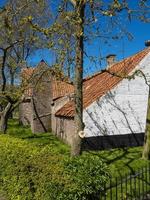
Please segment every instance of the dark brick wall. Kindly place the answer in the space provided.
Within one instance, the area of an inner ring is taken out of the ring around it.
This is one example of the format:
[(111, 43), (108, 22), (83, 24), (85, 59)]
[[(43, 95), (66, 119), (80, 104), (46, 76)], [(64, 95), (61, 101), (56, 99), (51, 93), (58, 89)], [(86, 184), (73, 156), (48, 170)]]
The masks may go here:
[(73, 118), (57, 117), (56, 118), (56, 127), (55, 132), (56, 136), (63, 140), (63, 141), (69, 145), (72, 145), (73, 140), (73, 136), (75, 133), (75, 127), (74, 120)]
[(33, 97), (31, 103), (32, 103), (33, 117), (31, 123), (31, 128), (33, 133), (42, 132), (52, 131), (51, 130), (51, 100), (52, 102), (51, 93), (51, 81), (50, 79), (48, 80), (42, 80), (40, 84), (41, 85), (39, 85), (33, 89)]
[(26, 100), (22, 103), (19, 105), (19, 120), (21, 124), (26, 125), (30, 125), (31, 123), (32, 113), (31, 100), (29, 99), (27, 100)]

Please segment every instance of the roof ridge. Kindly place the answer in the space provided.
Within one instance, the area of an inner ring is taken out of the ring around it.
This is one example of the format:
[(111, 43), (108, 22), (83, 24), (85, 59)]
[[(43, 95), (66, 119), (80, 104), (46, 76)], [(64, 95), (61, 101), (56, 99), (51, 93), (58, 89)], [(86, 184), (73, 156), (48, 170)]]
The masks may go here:
[[(121, 60), (117, 62), (116, 62), (112, 65), (111, 66), (109, 69), (110, 70), (116, 65), (117, 65), (122, 62), (124, 62), (124, 61), (129, 59), (134, 56), (135, 56), (140, 53), (149, 49), (150, 49), (150, 47), (147, 47), (142, 50), (137, 52), (138, 53), (132, 54), (132, 55)], [(101, 71), (99, 71), (94, 74), (83, 79), (84, 82), (91, 79), (100, 74), (104, 72), (106, 69), (101, 69)]]
[[(83, 104), (84, 109), (87, 107), (97, 99), (104, 95), (109, 91), (115, 87), (123, 78), (115, 76), (113, 76), (110, 74), (106, 72), (101, 73), (99, 72), (87, 80), (92, 80), (90, 81), (84, 82), (86, 87), (83, 94)], [(118, 62), (111, 66), (110, 70), (111, 69), (115, 71), (121, 71), (125, 68), (126, 69), (126, 73), (129, 74), (135, 67), (139, 65), (139, 64), (144, 58), (146, 56), (150, 53), (150, 48), (146, 48), (134, 54), (133, 55), (126, 58), (119, 62)], [(74, 103), (72, 102), (73, 103), (68, 102), (67, 104), (58, 110), (55, 114), (57, 116), (74, 117), (75, 108), (74, 107)]]

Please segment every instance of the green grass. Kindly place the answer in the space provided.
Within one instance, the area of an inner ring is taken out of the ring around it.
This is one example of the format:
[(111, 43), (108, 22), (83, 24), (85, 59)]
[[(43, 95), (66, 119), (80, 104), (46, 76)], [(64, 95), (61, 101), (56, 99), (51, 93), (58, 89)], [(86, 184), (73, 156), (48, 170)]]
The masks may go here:
[(33, 135), (29, 129), (19, 126), (17, 122), (10, 121), (9, 128), (7, 135), (0, 135), (0, 190), (5, 191), (4, 196), (11, 200), (22, 199), (22, 200), (41, 199), (45, 200), (56, 199), (72, 200), (84, 198), (88, 196), (93, 195), (99, 190), (102, 189), (109, 177), (108, 167), (99, 158), (92, 155), (86, 154), (76, 158), (70, 158), (69, 153), (69, 147), (49, 133), (45, 134), (35, 134)]
[(141, 159), (142, 151), (143, 147), (132, 147), (134, 148), (119, 149), (115, 149), (104, 151), (97, 152), (96, 154), (102, 158), (109, 166), (111, 173), (112, 177), (124, 176), (125, 175), (128, 173), (133, 173), (139, 169), (140, 168), (144, 166), (149, 162)]
[[(146, 161), (141, 159), (143, 147), (134, 147), (132, 148), (116, 149), (101, 151), (95, 151), (83, 152), (88, 155), (89, 154), (95, 154), (95, 156), (99, 156), (105, 162), (106, 162), (110, 169), (112, 177), (117, 177), (121, 175), (123, 176), (127, 173), (133, 173), (143, 166), (144, 166), (150, 161)], [(19, 123), (15, 120), (11, 120), (9, 123), (8, 133), (11, 137), (20, 138), (21, 140), (25, 140), (32, 144), (33, 145), (40, 146), (41, 148), (47, 145), (53, 148), (56, 152), (69, 156), (70, 152), (70, 148), (60, 140), (58, 139), (50, 133), (33, 134), (30, 129), (31, 128), (24, 127), (18, 124)]]
[(40, 146), (41, 148), (47, 146), (47, 145), (51, 147), (57, 152), (65, 155), (69, 155), (69, 147), (60, 140), (50, 133), (42, 133), (34, 134), (32, 133), (30, 128), (29, 127), (25, 127), (20, 125), (19, 124), (17, 120), (11, 120), (10, 119), (8, 128), (7, 133), (10, 137), (17, 138), (27, 141), (29, 143), (31, 143), (31, 145)]
[[(112, 178), (112, 182), (115, 182), (114, 181), (117, 176), (119, 181), (119, 177), (123, 177), (127, 174), (128, 174), (136, 172), (140, 169), (145, 166), (149, 163), (149, 161), (143, 160), (141, 159), (143, 147), (132, 147), (134, 148), (115, 149), (99, 151), (91, 151), (83, 152), (88, 158), (89, 154), (94, 154), (94, 155), (99, 157), (109, 166), (110, 172)], [(17, 120), (10, 120), (9, 123), (9, 127), (7, 133), (9, 137), (18, 139), (21, 141), (26, 141), (30, 146), (30, 144), (41, 148), (48, 147), (53, 150), (53, 152), (57, 154), (61, 154), (61, 156), (68, 157), (69, 157), (70, 153), (70, 147), (67, 145), (50, 133), (33, 134), (30, 129), (29, 127), (24, 127), (20, 125), (19, 124)], [(113, 197), (115, 194), (115, 187), (113, 190)], [(120, 195), (120, 193), (118, 190), (118, 195)], [(109, 198), (109, 194), (108, 192), (108, 197), (106, 198)]]

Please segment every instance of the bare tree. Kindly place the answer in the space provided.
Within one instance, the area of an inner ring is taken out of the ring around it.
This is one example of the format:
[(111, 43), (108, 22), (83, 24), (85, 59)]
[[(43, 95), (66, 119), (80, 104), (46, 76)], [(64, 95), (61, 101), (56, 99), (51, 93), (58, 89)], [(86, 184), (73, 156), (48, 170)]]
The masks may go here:
[(25, 89), (26, 85), (20, 85), (20, 75), (25, 62), (29, 55), (37, 49), (39, 48), (40, 43), (43, 38), (41, 38), (40, 34), (36, 34), (36, 31), (30, 27), (27, 19), (33, 18), (40, 26), (42, 22), (46, 24), (47, 18), (45, 14), (47, 13), (42, 11), (46, 8), (43, 0), (42, 4), (38, 4), (34, 1), (30, 0), (28, 1), (24, 1), (12, 0), (8, 2), (0, 16), (1, 31), (0, 32), (0, 52), (2, 60), (0, 68), (1, 76), (1, 85), (0, 98), (0, 102), (5, 102), (2, 110), (0, 114), (1, 116), (0, 130), (2, 133), (6, 133), (8, 119), (10, 115), (19, 104), (22, 100), (22, 94)]

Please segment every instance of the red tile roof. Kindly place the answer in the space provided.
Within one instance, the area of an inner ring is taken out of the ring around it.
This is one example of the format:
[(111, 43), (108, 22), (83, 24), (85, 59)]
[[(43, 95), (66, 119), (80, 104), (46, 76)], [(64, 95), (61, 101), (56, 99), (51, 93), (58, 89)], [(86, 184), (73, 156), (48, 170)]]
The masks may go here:
[[(85, 79), (83, 85), (83, 106), (84, 108), (88, 107), (88, 106), (99, 98), (101, 97), (117, 85), (123, 78), (118, 77), (111, 74), (111, 73), (115, 73), (119, 75), (120, 76), (127, 76), (139, 63), (150, 51), (150, 48), (147, 48), (142, 51), (117, 63), (110, 67), (109, 70), (110, 73), (106, 72), (108, 71), (103, 71), (96, 74), (90, 77)], [(74, 101), (70, 101), (59, 110), (56, 112), (56, 116), (74, 117), (75, 111)]]
[(57, 80), (53, 80), (52, 83), (53, 101), (54, 100), (67, 95), (73, 93), (74, 93), (74, 86), (72, 84), (62, 81)]
[[(52, 86), (53, 100), (57, 99), (61, 97), (65, 96), (74, 92), (74, 86), (71, 84), (67, 82), (58, 80), (54, 78), (52, 82)], [(27, 80), (31, 78), (32, 75), (33, 78), (34, 80), (34, 71), (36, 75), (36, 69), (38, 68), (25, 68), (22, 73), (22, 77)], [(31, 85), (29, 84), (27, 88), (24, 93), (26, 97), (31, 97), (33, 92), (32, 89)], [(38, 66), (39, 67), (40, 65), (40, 67), (42, 66), (44, 62), (43, 63), (41, 62)]]

